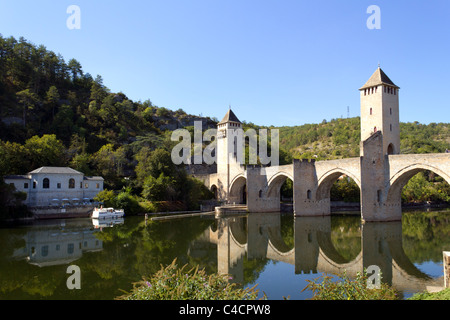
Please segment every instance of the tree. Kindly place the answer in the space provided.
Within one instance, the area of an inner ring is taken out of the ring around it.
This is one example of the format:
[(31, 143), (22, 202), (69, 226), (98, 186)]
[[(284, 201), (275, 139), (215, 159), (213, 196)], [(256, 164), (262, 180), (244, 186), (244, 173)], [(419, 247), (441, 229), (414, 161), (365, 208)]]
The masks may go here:
[(26, 141), (24, 145), (27, 155), (27, 159), (31, 160), (30, 161), (30, 168), (35, 169), (44, 166), (63, 166), (66, 164), (65, 153), (65, 148), (62, 142), (56, 138), (56, 135), (43, 135), (42, 137), (34, 136)]
[(27, 114), (29, 110), (33, 110), (38, 102), (39, 102), (39, 96), (33, 92), (29, 89), (26, 89), (16, 93), (17, 98), (19, 103), (22, 105), (23, 117), (23, 122), (25, 128), (26, 124)]
[(18, 143), (12, 142), (6, 142), (0, 141), (0, 176), (6, 175), (17, 174), (22, 174), (29, 171), (30, 167), (30, 163), (27, 152), (24, 146)]
[(58, 89), (57, 90), (56, 86), (51, 86), (47, 92), (46, 95), (46, 103), (51, 107), (52, 111), (52, 119), (54, 118), (55, 112), (55, 108), (58, 104), (60, 97), (60, 95)]
[(68, 63), (68, 68), (69, 70), (72, 74), (72, 81), (73, 81), (77, 80), (79, 76), (83, 76), (82, 66), (81, 65), (77, 60), (72, 58)]
[(146, 178), (143, 185), (143, 189), (142, 196), (147, 199), (151, 201), (172, 201), (177, 199), (177, 195), (176, 188), (177, 190), (176, 182), (171, 176), (165, 176), (162, 172), (158, 178), (151, 175)]

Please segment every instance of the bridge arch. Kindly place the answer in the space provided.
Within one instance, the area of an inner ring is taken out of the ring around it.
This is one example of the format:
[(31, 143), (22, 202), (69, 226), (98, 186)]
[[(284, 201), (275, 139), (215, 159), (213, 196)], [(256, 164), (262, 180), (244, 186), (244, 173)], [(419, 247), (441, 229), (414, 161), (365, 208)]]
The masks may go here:
[(240, 174), (233, 179), (230, 185), (229, 194), (229, 202), (237, 204), (246, 204), (247, 202), (247, 179), (244, 174)]
[(358, 186), (361, 191), (361, 186), (360, 179), (351, 172), (345, 169), (340, 168), (336, 168), (329, 171), (325, 173), (320, 177), (318, 181), (318, 185), (316, 193), (316, 200), (318, 201), (326, 199), (330, 199), (330, 192), (333, 185), (338, 178), (345, 175), (351, 178)]
[(282, 185), (287, 181), (285, 180), (289, 179), (293, 182), (293, 176), (285, 172), (278, 172), (270, 178), (267, 184), (267, 190), (266, 192), (268, 197), (278, 197), (280, 194), (280, 192)]
[(415, 163), (407, 166), (401, 169), (392, 175), (390, 179), (390, 185), (387, 196), (387, 202), (390, 203), (401, 202), (401, 195), (403, 187), (407, 184), (410, 179), (418, 173), (425, 171), (430, 171), (438, 175), (444, 179), (450, 185), (450, 176), (445, 172), (436, 167), (427, 164), (421, 163)]

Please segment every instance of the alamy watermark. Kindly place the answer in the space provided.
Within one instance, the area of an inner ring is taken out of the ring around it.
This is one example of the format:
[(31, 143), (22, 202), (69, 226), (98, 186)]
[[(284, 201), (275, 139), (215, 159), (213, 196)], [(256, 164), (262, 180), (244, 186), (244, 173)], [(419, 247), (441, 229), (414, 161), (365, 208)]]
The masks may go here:
[(375, 265), (370, 265), (372, 266), (367, 267), (366, 272), (368, 276), (367, 281), (367, 288), (370, 289), (380, 289), (381, 287), (381, 270), (379, 266)]
[(71, 274), (68, 278), (66, 282), (66, 285), (69, 290), (72, 290), (77, 289), (77, 290), (81, 289), (81, 271), (79, 267), (75, 265), (72, 265), (67, 268), (66, 272), (67, 274)]
[(69, 30), (80, 29), (81, 29), (81, 10), (79, 6), (75, 5), (71, 5), (67, 7), (66, 13), (71, 15), (67, 18), (66, 23), (66, 25)]
[(367, 14), (371, 14), (367, 20), (366, 24), (367, 28), (371, 30), (376, 29), (381, 29), (381, 11), (379, 6), (375, 5), (370, 5), (367, 9)]
[[(178, 129), (172, 132), (171, 140), (179, 142), (172, 150), (171, 155), (173, 163), (177, 165), (184, 164), (206, 164), (211, 165), (217, 163), (217, 156), (223, 158), (224, 155), (218, 154), (217, 144), (221, 143), (225, 150), (221, 149), (219, 152), (226, 152), (225, 159), (228, 159), (228, 163), (234, 163), (254, 165), (258, 164), (275, 166), (279, 165), (279, 129), (271, 129), (270, 146), (270, 157), (268, 151), (268, 129), (260, 129), (258, 135), (255, 129), (249, 129), (244, 132), (243, 128), (213, 129), (209, 129), (203, 132), (201, 121), (194, 121), (194, 127), (193, 140), (190, 132), (186, 129)], [(248, 139), (248, 161), (245, 160), (246, 139)], [(203, 150), (203, 142), (209, 142), (209, 143)]]

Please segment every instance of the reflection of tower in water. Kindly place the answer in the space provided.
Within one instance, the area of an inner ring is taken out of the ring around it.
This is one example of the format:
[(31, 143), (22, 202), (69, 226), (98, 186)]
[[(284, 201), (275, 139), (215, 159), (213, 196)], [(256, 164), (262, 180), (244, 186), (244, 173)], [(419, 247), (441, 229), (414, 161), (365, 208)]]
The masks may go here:
[(317, 273), (340, 274), (345, 272), (351, 279), (370, 266), (376, 266), (380, 268), (383, 282), (393, 285), (397, 289), (403, 291), (423, 291), (428, 286), (441, 286), (442, 279), (432, 279), (417, 268), (406, 255), (402, 246), (402, 222), (372, 223), (366, 223), (361, 226), (361, 251), (350, 258), (344, 258), (333, 242), (332, 237), (332, 232), (343, 232), (341, 228), (331, 228), (331, 217), (295, 217), (294, 222), (294, 248), (286, 244), (291, 241), (282, 237), (280, 213), (265, 214), (250, 214), (245, 217), (231, 217), (217, 219), (217, 230), (211, 231), (210, 239), (216, 239), (217, 251), (218, 272), (222, 274), (230, 274), (233, 278), (232, 282), (245, 283), (244, 274), (244, 259), (260, 261), (265, 264), (267, 259), (287, 263), (295, 266), (295, 274), (313, 274)]

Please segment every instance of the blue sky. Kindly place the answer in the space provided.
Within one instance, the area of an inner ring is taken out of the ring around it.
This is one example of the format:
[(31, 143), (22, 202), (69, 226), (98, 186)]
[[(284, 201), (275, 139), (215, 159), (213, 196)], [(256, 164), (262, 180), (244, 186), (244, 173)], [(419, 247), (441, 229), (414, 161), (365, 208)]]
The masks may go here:
[[(22, 37), (37, 45), (43, 44), (48, 49), (61, 54), (67, 60), (74, 57), (82, 64), (84, 73), (103, 76), (104, 84), (114, 92), (123, 92), (134, 101), (150, 99), (155, 105), (175, 110), (181, 108), (192, 114), (222, 118), (230, 105), (240, 119), (262, 125), (289, 126), (320, 122), (324, 119), (346, 117), (349, 106), (351, 118), (360, 115), (359, 88), (364, 84), (380, 64), (385, 73), (400, 87), (400, 121), (405, 122), (418, 121), (422, 123), (450, 121), (448, 92), (450, 87), (450, 0), (369, 1), (361, 0), (317, 0), (311, 1), (289, 0), (272, 1), (264, 0), (166, 0), (162, 1), (66, 0), (0, 0), (0, 33), (4, 36)], [(70, 16), (66, 11), (69, 5), (77, 5), (81, 10), (81, 29), (69, 30), (65, 23)], [(370, 4), (380, 7), (381, 29), (368, 29), (366, 23), (371, 15), (366, 12)]]

